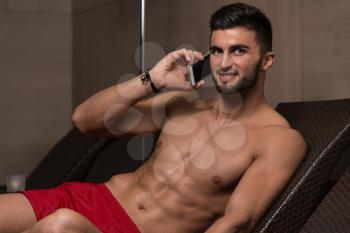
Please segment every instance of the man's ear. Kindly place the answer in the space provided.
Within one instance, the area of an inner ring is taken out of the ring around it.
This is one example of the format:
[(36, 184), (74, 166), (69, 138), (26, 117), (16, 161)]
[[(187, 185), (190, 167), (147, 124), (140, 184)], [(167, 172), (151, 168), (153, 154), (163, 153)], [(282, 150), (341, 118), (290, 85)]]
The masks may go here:
[(264, 57), (263, 58), (261, 66), (261, 70), (265, 71), (269, 70), (272, 66), (275, 60), (275, 55), (274, 53), (270, 51), (270, 52), (265, 53)]

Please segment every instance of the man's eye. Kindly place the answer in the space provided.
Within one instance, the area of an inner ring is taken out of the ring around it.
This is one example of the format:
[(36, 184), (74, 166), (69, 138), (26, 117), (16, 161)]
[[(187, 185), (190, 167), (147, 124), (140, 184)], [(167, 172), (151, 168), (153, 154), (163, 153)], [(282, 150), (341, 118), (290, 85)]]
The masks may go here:
[(221, 52), (218, 50), (213, 50), (212, 49), (211, 54), (216, 55), (220, 54)]
[(245, 52), (245, 50), (240, 48), (237, 48), (233, 51), (235, 55), (243, 55)]

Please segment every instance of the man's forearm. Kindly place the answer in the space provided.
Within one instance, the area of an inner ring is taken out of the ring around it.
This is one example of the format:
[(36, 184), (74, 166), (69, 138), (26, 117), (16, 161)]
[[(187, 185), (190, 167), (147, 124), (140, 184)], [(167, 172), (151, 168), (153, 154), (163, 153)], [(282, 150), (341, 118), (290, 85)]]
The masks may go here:
[[(170, 90), (192, 90), (193, 86), (186, 79), (187, 69), (187, 65), (197, 59), (204, 59), (201, 53), (184, 49), (180, 49), (169, 54), (159, 61), (149, 72), (150, 76), (146, 75), (141, 79), (141, 75), (130, 80), (103, 90), (88, 99), (77, 107), (73, 115), (73, 122), (81, 131), (86, 133), (101, 136), (117, 136), (127, 135), (125, 133), (135, 133), (153, 132), (160, 124), (154, 124), (148, 121), (146, 117), (153, 114), (153, 100), (136, 106), (138, 108), (132, 108), (138, 101), (151, 93), (156, 92), (161, 89), (166, 88)], [(157, 101), (161, 109), (166, 100), (159, 97)], [(112, 125), (117, 132), (116, 134), (107, 130)], [(130, 126), (135, 129), (137, 124), (139, 129), (134, 132), (130, 132)], [(205, 83), (201, 81), (194, 86), (198, 88)], [(139, 117), (141, 114), (146, 120), (142, 120), (139, 125)], [(140, 127), (143, 123), (144, 128)], [(108, 125), (106, 128), (106, 122)]]
[(77, 107), (74, 112), (73, 117), (73, 121), (76, 126), (82, 131), (88, 133), (95, 134), (99, 134), (105, 130), (104, 121), (109, 119), (105, 119), (106, 115), (106, 111), (113, 106), (118, 106), (118, 108), (114, 108), (113, 115), (106, 116), (116, 119), (121, 116), (122, 116), (125, 111), (127, 111), (129, 106), (133, 106), (141, 99), (153, 92), (151, 87), (150, 87), (149, 83), (143, 84), (140, 75), (132, 79), (114, 86), (112, 86), (99, 92), (88, 99)]

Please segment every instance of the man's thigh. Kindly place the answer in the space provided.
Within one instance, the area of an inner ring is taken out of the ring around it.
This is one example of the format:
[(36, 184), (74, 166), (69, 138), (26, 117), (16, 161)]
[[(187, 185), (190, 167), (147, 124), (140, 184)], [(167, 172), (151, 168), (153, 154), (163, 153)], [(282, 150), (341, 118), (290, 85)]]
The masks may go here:
[(16, 233), (21, 232), (27, 229), (32, 228), (37, 221), (34, 211), (30, 203), (26, 197), (22, 194), (18, 193), (11, 194), (0, 194), (0, 232), (3, 233), (12, 233), (12, 232)]
[(47, 216), (36, 223), (33, 228), (23, 233), (47, 233), (45, 232), (55, 233), (101, 233), (95, 225), (82, 215), (70, 209), (63, 208), (57, 210), (53, 213)]

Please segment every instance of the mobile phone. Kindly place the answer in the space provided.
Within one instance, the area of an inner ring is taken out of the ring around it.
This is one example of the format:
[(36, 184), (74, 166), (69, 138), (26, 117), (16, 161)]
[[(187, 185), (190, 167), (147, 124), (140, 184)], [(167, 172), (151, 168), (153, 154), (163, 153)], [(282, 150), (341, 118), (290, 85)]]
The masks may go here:
[(189, 71), (190, 81), (193, 86), (201, 80), (211, 73), (210, 66), (210, 52), (208, 52), (204, 55), (204, 59), (196, 62), (193, 64), (192, 65), (188, 65)]

